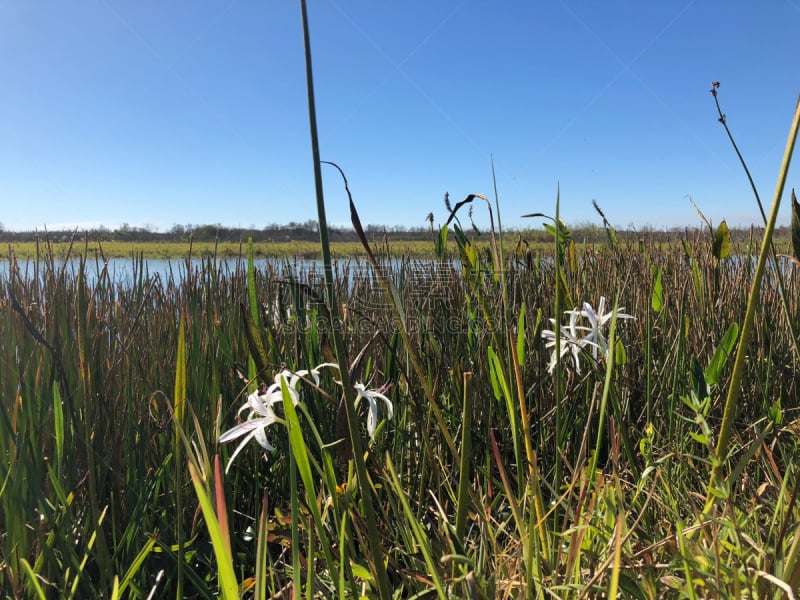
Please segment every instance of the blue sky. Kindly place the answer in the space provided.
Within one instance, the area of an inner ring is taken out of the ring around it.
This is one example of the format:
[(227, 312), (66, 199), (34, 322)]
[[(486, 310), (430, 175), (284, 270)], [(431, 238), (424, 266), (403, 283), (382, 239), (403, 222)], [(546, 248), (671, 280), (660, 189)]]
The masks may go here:
[[(713, 221), (745, 226), (761, 222), (754, 198), (716, 114), (709, 83), (720, 80), (720, 102), (765, 203), (770, 204), (800, 85), (797, 42), (800, 29), (800, 0), (681, 0), (658, 2), (560, 0), (547, 2), (470, 0), (308, 0), (322, 159), (337, 162), (345, 171), (364, 224), (423, 226), (428, 212), (445, 221), (444, 192), (455, 202), (474, 192), (494, 198), (492, 157), (504, 227), (538, 226), (520, 216), (532, 212), (554, 213), (559, 185), (562, 217), (568, 224), (600, 223), (591, 203), (596, 198), (613, 225), (658, 228), (701, 224), (689, 198)], [(0, 222), (11, 230), (128, 225), (168, 229), (175, 224), (219, 224), (245, 227), (316, 219), (299, 7), (298, 2), (55, 0), (9, 0), (0, 4)], [(324, 169), (328, 222), (349, 224), (347, 199), (336, 171)], [(475, 206), (476, 224), (488, 225), (485, 209)], [(798, 185), (799, 166), (790, 171), (789, 186)], [(789, 222), (789, 204), (784, 197), (781, 222)]]

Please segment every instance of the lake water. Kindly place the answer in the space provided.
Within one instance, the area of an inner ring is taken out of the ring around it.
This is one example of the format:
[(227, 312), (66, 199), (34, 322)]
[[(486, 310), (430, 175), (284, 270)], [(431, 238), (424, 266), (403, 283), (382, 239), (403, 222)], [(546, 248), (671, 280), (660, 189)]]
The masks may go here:
[[(85, 275), (88, 281), (96, 281), (105, 268), (111, 281), (131, 284), (140, 274), (153, 278), (158, 277), (162, 282), (183, 280), (189, 272), (195, 273), (209, 266), (211, 259), (147, 259), (140, 261), (129, 258), (112, 258), (105, 261), (86, 260)], [(322, 262), (317, 260), (293, 259), (262, 259), (254, 260), (255, 267), (260, 270), (268, 268), (279, 273), (292, 273), (296, 275), (313, 271), (322, 273)], [(246, 271), (247, 260), (238, 258), (221, 258), (213, 261), (218, 271), (225, 273), (234, 273), (238, 270)], [(36, 273), (41, 273), (47, 268), (43, 260), (37, 266), (34, 260), (19, 260), (17, 264), (20, 274), (24, 279), (34, 277)], [(66, 262), (57, 259), (54, 263), (57, 269), (65, 268), (68, 275), (76, 277), (80, 264), (78, 258)], [(10, 264), (9, 260), (1, 260), (0, 265), (0, 280), (5, 280), (9, 277)]]
[[(90, 284), (97, 281), (105, 268), (112, 282), (131, 286), (141, 275), (164, 282), (184, 280), (188, 274), (198, 273), (213, 264), (219, 273), (227, 275), (246, 271), (247, 262), (244, 258), (190, 259), (147, 259), (141, 262), (130, 258), (112, 258), (104, 262), (100, 260), (86, 260), (85, 277)], [(258, 271), (268, 271), (279, 277), (293, 277), (307, 282), (311, 279), (322, 281), (324, 277), (322, 261), (317, 259), (283, 258), (256, 258), (253, 263)], [(409, 261), (405, 259), (394, 259), (389, 263), (392, 270), (397, 272), (429, 274), (433, 271), (449, 272), (458, 265), (459, 261), (447, 261), (441, 270), (436, 268), (437, 261), (430, 259)], [(371, 265), (364, 259), (348, 258), (333, 260), (334, 271), (339, 275), (349, 275), (350, 282), (357, 275), (371, 276), (373, 272)], [(17, 264), (23, 280), (30, 279), (43, 273), (47, 268), (43, 260), (38, 265), (32, 260), (20, 260)], [(67, 262), (55, 260), (56, 269), (65, 268), (68, 276), (76, 278), (80, 264), (77, 258)], [(0, 259), (0, 281), (8, 281), (10, 261)]]

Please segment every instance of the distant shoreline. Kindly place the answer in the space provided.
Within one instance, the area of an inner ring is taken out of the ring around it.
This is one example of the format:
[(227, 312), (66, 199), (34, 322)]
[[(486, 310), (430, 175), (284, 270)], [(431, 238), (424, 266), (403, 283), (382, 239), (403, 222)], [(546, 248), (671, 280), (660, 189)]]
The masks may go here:
[[(248, 241), (190, 241), (93, 240), (91, 236), (75, 235), (71, 241), (51, 234), (48, 238), (41, 238), (37, 241), (12, 241), (0, 236), (3, 247), (0, 260), (9, 260), (12, 256), (19, 261), (52, 256), (57, 259), (87, 255), (89, 259), (133, 258), (177, 260), (214, 257), (229, 259), (248, 256)], [(253, 250), (256, 258), (293, 258), (313, 260), (321, 258), (320, 245), (317, 240), (290, 240), (286, 241), (253, 241)], [(370, 244), (374, 253), (399, 258), (432, 258), (435, 254), (434, 242), (429, 232), (426, 239), (406, 240), (380, 236), (371, 237)], [(658, 232), (654, 231), (634, 232), (617, 232), (619, 244), (625, 246), (644, 242), (659, 244), (678, 244), (683, 240), (693, 243), (706, 241), (711, 244), (710, 231), (691, 229), (682, 231)], [(532, 251), (546, 254), (551, 250), (552, 238), (548, 232), (543, 231), (508, 232), (502, 237), (506, 253), (518, 251)], [(608, 244), (606, 230), (599, 228), (571, 230), (571, 237), (580, 246), (587, 244), (603, 247)], [(348, 258), (365, 257), (364, 249), (360, 241), (333, 241), (331, 247), (334, 258)], [(738, 230), (731, 230), (732, 243), (747, 246), (749, 241), (760, 242), (760, 231)], [(792, 234), (786, 228), (777, 232), (775, 243), (779, 249), (789, 243)], [(490, 245), (490, 235), (483, 232), (479, 238), (473, 235), (473, 241), (477, 246)], [(456, 253), (453, 235), (450, 231), (451, 252)]]

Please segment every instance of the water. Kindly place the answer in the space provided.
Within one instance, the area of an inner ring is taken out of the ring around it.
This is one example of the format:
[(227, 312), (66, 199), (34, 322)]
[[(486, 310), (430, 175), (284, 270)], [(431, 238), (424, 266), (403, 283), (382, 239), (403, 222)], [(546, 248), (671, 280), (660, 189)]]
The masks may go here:
[[(181, 282), (189, 275), (198, 274), (213, 264), (218, 273), (227, 275), (246, 271), (247, 261), (243, 257), (232, 258), (156, 259), (139, 260), (131, 258), (91, 259), (85, 262), (85, 278), (90, 285), (96, 283), (105, 270), (111, 282), (131, 287), (141, 276), (145, 279), (158, 280), (163, 285), (170, 281)], [(317, 259), (287, 258), (256, 258), (253, 263), (258, 271), (268, 271), (279, 277), (297, 279), (307, 283), (322, 283), (324, 278), (323, 263)], [(360, 275), (371, 277), (373, 272), (371, 265), (364, 259), (348, 258), (334, 260), (333, 268), (336, 275), (345, 276), (351, 282)], [(412, 261), (405, 259), (392, 259), (387, 266), (394, 272), (405, 270), (429, 272), (436, 261), (427, 259)], [(21, 278), (25, 281), (41, 275), (48, 269), (45, 260), (40, 260), (38, 266), (34, 260), (19, 260), (17, 264)], [(69, 278), (77, 278), (80, 262), (78, 258), (67, 261), (53, 260), (56, 270), (64, 269)], [(0, 260), (0, 281), (8, 280), (11, 263), (7, 260)], [(458, 261), (453, 261), (448, 266), (458, 265)]]
[[(244, 272), (246, 268), (246, 260), (239, 258), (218, 258), (211, 263), (211, 259), (148, 259), (141, 261), (130, 258), (113, 258), (105, 260), (87, 260), (85, 266), (85, 278), (90, 284), (97, 281), (105, 269), (110, 281), (127, 286), (131, 285), (142, 275), (147, 278), (160, 280), (163, 284), (170, 281), (182, 281), (189, 275), (208, 268), (209, 264), (214, 264), (218, 272), (233, 273), (240, 269)], [(290, 270), (296, 274), (316, 270), (322, 272), (321, 262), (315, 260), (271, 259), (256, 259), (254, 262), (256, 269), (267, 269), (288, 274)], [(17, 264), (21, 278), (27, 280), (43, 273), (47, 268), (45, 261), (40, 261), (38, 265), (32, 260), (19, 260)], [(66, 276), (73, 278), (77, 277), (80, 264), (79, 259), (72, 259), (68, 261), (54, 260), (54, 265), (57, 270), (65, 269)], [(9, 278), (11, 262), (4, 259), (0, 264), (0, 282)]]

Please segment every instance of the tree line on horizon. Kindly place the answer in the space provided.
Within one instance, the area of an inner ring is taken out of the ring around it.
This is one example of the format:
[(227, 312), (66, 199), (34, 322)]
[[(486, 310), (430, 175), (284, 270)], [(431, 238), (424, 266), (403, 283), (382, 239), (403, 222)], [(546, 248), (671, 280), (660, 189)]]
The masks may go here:
[[(0, 243), (45, 241), (62, 242), (87, 239), (91, 241), (186, 243), (191, 242), (245, 242), (251, 238), (256, 242), (319, 241), (319, 229), (316, 220), (308, 220), (304, 222), (290, 222), (286, 224), (269, 224), (260, 229), (253, 225), (249, 227), (228, 227), (221, 224), (176, 224), (166, 231), (160, 231), (154, 227), (133, 226), (123, 222), (117, 229), (102, 227), (85, 229), (12, 231), (5, 229), (0, 222)], [(378, 225), (366, 225), (364, 229), (370, 241), (381, 242), (432, 241), (439, 231), (430, 219), (430, 226)], [(649, 225), (637, 228), (631, 225), (627, 229), (615, 231), (621, 241), (633, 241), (644, 239), (661, 242), (676, 241), (680, 239), (690, 239), (702, 232), (702, 227), (678, 227), (659, 229)], [(569, 227), (573, 238), (580, 242), (603, 242), (608, 238), (605, 227), (590, 223), (580, 223)], [(505, 228), (504, 233), (531, 242), (544, 242), (551, 239), (551, 234), (540, 226), (525, 229)], [(359, 238), (351, 226), (329, 226), (329, 237), (332, 242), (358, 242)], [(757, 235), (761, 228), (731, 228), (732, 241), (745, 240), (752, 234)], [(463, 227), (488, 239), (490, 232), (471, 225)], [(788, 227), (777, 228), (776, 237), (791, 235)]]

